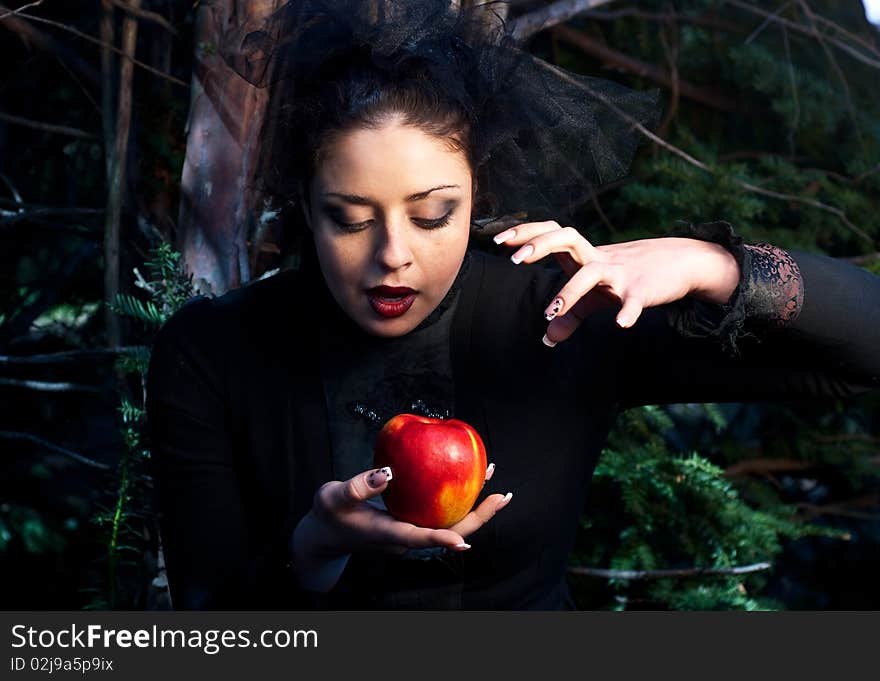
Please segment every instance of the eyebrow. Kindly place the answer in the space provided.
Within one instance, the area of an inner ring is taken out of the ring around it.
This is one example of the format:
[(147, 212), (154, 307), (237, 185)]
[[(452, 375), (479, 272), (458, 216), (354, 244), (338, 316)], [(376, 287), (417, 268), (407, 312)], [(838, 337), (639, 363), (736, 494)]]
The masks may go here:
[[(335, 192), (327, 192), (323, 196), (335, 196), (349, 203), (359, 205), (372, 205), (372, 201), (369, 198), (357, 195), (347, 194), (343, 194)], [(460, 188), (460, 185), (441, 185), (407, 196), (404, 201), (408, 203), (421, 200), (425, 198), (432, 192), (440, 189), (451, 188)]]

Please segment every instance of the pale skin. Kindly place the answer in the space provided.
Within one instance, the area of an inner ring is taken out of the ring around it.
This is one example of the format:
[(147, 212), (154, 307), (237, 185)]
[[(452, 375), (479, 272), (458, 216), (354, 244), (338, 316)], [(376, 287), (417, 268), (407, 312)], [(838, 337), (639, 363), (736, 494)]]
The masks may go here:
[[(397, 116), (391, 116), (379, 128), (358, 128), (339, 136), (326, 152), (308, 191), (307, 223), (313, 235), (322, 273), (340, 308), (368, 333), (385, 337), (405, 336), (433, 311), (451, 287), (464, 258), (470, 232), (473, 176), (463, 153), (415, 127), (404, 125)], [(726, 303), (740, 281), (736, 260), (722, 246), (686, 238), (649, 239), (594, 246), (577, 230), (551, 221), (522, 223), (496, 236), (496, 242), (517, 248), (510, 259), (520, 268), (553, 255), (570, 278), (555, 297), (563, 302), (553, 316), (554, 302), (544, 312), (549, 321), (544, 341), (549, 346), (568, 340), (587, 316), (601, 306), (620, 306), (616, 321), (623, 328), (631, 327), (644, 309), (692, 296), (714, 303)], [(397, 520), (366, 502), (395, 483), (382, 471), (370, 470), (346, 480), (326, 482), (315, 495), (313, 506), (294, 531), (289, 544), (296, 572), (304, 588), (326, 592), (336, 584), (352, 551), (366, 549), (399, 553), (411, 548), (441, 547), (458, 551), (470, 549), (466, 539), (509, 503), (512, 495), (490, 494), (462, 520), (448, 529), (423, 528)], [(418, 292), (412, 307), (399, 317), (385, 318), (371, 309), (365, 290), (380, 285), (408, 287)], [(495, 464), (490, 464), (485, 479), (490, 480)]]

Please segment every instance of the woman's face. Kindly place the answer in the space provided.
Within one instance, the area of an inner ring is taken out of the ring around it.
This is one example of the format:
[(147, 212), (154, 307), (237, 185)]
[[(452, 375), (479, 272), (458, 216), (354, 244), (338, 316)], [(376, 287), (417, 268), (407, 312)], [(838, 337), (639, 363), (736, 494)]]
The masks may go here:
[(449, 149), (446, 143), (394, 118), (378, 129), (360, 128), (343, 134), (326, 148), (310, 188), (310, 224), (321, 269), (330, 291), (342, 310), (369, 334), (386, 337), (400, 336), (412, 330), (435, 309), (452, 285), (463, 260), (470, 232), (472, 173), (463, 154)]

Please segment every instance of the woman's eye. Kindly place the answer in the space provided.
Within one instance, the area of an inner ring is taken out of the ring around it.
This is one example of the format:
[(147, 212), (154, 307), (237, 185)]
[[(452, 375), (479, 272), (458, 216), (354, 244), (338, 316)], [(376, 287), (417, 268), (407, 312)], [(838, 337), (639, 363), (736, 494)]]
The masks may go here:
[(427, 229), (434, 229), (442, 227), (448, 224), (452, 212), (451, 210), (439, 218), (433, 219), (429, 219), (413, 218), (413, 221), (420, 226)]
[[(331, 220), (342, 230), (346, 232), (357, 232), (368, 227), (373, 223), (373, 219), (360, 222), (346, 222), (338, 215), (334, 214), (330, 214)], [(451, 210), (444, 215), (436, 219), (412, 218), (412, 222), (425, 229), (436, 229), (445, 226), (449, 221), (453, 211)]]
[(372, 220), (356, 223), (348, 223), (343, 221), (336, 218), (332, 218), (335, 223), (344, 231), (349, 232), (355, 232), (360, 231), (365, 228), (369, 226), (372, 222)]

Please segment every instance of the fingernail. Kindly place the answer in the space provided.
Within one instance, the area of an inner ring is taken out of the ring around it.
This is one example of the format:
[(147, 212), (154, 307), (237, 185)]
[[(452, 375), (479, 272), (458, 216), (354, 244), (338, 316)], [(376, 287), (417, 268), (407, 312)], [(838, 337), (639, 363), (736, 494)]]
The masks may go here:
[(375, 488), (379, 487), (385, 483), (392, 480), (393, 476), (390, 467), (385, 467), (373, 471), (368, 475), (367, 480), (370, 487)]
[(503, 499), (499, 501), (496, 507), (496, 512), (504, 508), (509, 502), (512, 498), (513, 494), (512, 492), (508, 492)]
[(562, 308), (563, 304), (563, 300), (558, 296), (553, 302), (550, 307), (549, 306), (545, 312), (545, 317), (547, 321), (553, 320), (558, 314)]
[(512, 262), (516, 264), (520, 264), (525, 258), (530, 256), (534, 252), (534, 248), (531, 244), (527, 244), (515, 253), (511, 258)]
[(495, 467), (495, 463), (490, 463), (488, 467), (489, 472), (491, 472)]
[(557, 344), (555, 341), (550, 340), (546, 334), (543, 335), (542, 341), (545, 345), (552, 348), (553, 347)]
[(501, 244), (513, 237), (515, 234), (515, 230), (507, 230), (498, 234), (493, 237), (493, 241), (497, 244)]
[(622, 328), (627, 328), (630, 324), (629, 320), (626, 318), (621, 317), (617, 319), (617, 324)]
[(457, 544), (453, 547), (457, 550), (462, 551), (467, 550), (471, 548), (471, 545), (466, 543), (459, 543), (461, 544)]

